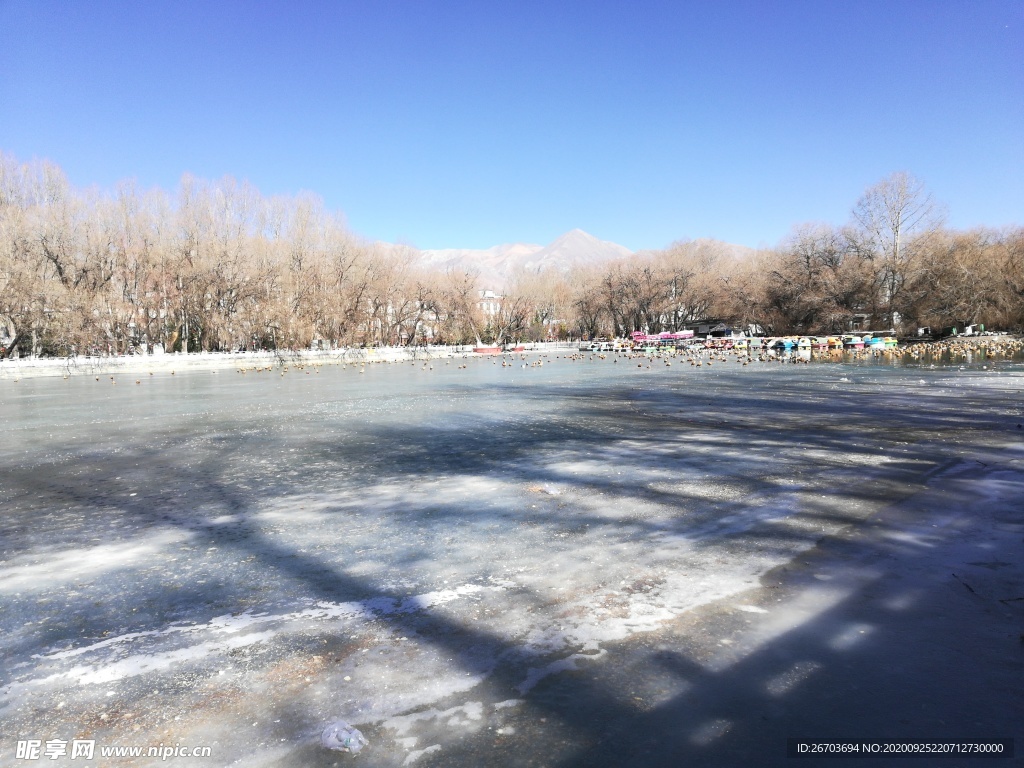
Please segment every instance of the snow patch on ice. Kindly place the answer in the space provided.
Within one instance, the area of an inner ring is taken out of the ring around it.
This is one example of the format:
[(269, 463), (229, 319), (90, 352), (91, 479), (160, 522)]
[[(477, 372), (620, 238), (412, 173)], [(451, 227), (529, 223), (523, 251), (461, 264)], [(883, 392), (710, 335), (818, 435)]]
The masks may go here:
[(54, 587), (60, 584), (93, 579), (103, 573), (137, 564), (189, 539), (190, 533), (168, 529), (134, 541), (123, 541), (86, 548), (79, 548), (47, 554), (43, 561), (38, 561), (38, 555), (32, 558), (24, 557), (8, 562), (6, 567), (0, 569), (0, 592), (38, 591)]
[(215, 653), (225, 653), (231, 650), (270, 639), (274, 633), (265, 632), (249, 634), (216, 642), (208, 642), (164, 652), (149, 654), (135, 654), (114, 662), (92, 666), (80, 666), (40, 679), (35, 679), (25, 683), (15, 683), (2, 690), (6, 696), (32, 686), (44, 685), (56, 682), (69, 681), (82, 685), (107, 683), (165, 669), (176, 663), (200, 659)]
[(508, 699), (496, 703), (492, 706), (496, 710), (514, 707), (522, 705), (525, 701), (524, 699)]
[(401, 765), (406, 766), (414, 764), (419, 758), (432, 753), (440, 751), (442, 748), (440, 744), (435, 744), (420, 750), (416, 750), (409, 753)]
[(398, 738), (407, 737), (410, 730), (422, 723), (435, 720), (442, 721), (450, 724), (454, 719), (457, 723), (463, 718), (470, 721), (478, 721), (482, 720), (484, 704), (476, 700), (444, 710), (430, 709), (405, 715), (390, 716), (382, 721), (381, 726), (396, 732)]
[[(344, 603), (319, 602), (315, 607), (284, 614), (246, 612), (238, 615), (221, 615), (203, 624), (177, 625), (158, 630), (129, 633), (80, 647), (38, 654), (33, 657), (49, 663), (109, 651), (120, 652), (118, 646), (129, 647), (174, 635), (231, 636), (224, 639), (213, 639), (169, 650), (133, 653), (125, 657), (105, 662), (99, 659), (93, 664), (79, 665), (48, 676), (14, 684), (0, 690), (4, 695), (11, 695), (29, 687), (64, 681), (85, 685), (109, 682), (166, 669), (177, 663), (196, 661), (234, 649), (268, 640), (311, 621), (334, 621), (350, 619), (370, 619), (377, 615), (408, 613), (445, 604), (484, 591), (502, 589), (498, 587), (468, 584), (398, 600), (390, 598), (373, 598), (363, 601)], [(258, 627), (267, 627), (258, 633), (248, 631)]]
[(526, 678), (516, 687), (520, 694), (524, 695), (545, 678), (551, 675), (567, 671), (574, 671), (578, 669), (577, 662), (585, 659), (590, 660), (602, 657), (608, 653), (603, 648), (598, 654), (586, 654), (578, 653), (552, 662), (542, 667), (533, 667), (528, 670)]

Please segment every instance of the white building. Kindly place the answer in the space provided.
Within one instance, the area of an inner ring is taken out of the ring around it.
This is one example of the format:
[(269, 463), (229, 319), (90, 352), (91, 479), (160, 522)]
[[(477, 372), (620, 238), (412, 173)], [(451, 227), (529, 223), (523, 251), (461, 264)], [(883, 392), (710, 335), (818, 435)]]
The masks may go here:
[(498, 294), (494, 291), (489, 289), (479, 291), (480, 298), (476, 305), (486, 317), (491, 318), (495, 316), (500, 312), (503, 296)]

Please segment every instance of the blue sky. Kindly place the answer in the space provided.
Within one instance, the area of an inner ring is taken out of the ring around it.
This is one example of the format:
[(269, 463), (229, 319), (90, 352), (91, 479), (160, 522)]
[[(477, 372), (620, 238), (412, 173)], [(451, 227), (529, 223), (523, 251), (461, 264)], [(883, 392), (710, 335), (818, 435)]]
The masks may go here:
[(750, 246), (773, 245), (800, 221), (844, 222), (863, 189), (896, 170), (908, 170), (923, 180), (957, 227), (1024, 225), (1024, 3), (1019, 0), (898, 0), (542, 2), (372, 2), (136, 2), (0, 0), (0, 149), (22, 160), (48, 158), (62, 167), (75, 185), (111, 189), (122, 178), (174, 191), (183, 172), (211, 180), (227, 175), (252, 183), (267, 195), (314, 191), (361, 236), (429, 247), (485, 247), (504, 242), (546, 242), (575, 227), (634, 249), (663, 247), (674, 240), (707, 236)]

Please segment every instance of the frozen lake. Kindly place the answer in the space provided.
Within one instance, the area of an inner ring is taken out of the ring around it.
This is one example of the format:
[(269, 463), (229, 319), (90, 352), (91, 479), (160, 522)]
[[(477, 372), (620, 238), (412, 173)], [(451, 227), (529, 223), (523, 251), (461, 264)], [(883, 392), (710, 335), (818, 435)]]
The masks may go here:
[[(833, 717), (848, 718), (828, 734), (854, 738), (1021, 737), (1022, 545), (1024, 370), (1020, 363), (950, 367), (715, 362), (715, 366), (546, 357), (531, 356), (503, 368), (501, 358), (264, 371), (85, 377), (0, 382), (5, 425), (0, 441), (2, 647), (0, 764), (13, 766), (16, 740), (95, 739), (97, 745), (210, 745), (212, 758), (177, 760), (181, 765), (541, 765), (727, 763), (773, 762), (789, 736), (825, 736)], [(320, 730), (339, 717), (359, 726), (371, 744), (356, 758), (319, 747)], [(965, 666), (941, 705), (934, 687), (949, 661), (973, 656), (979, 669)], [(826, 694), (853, 680), (877, 686), (877, 707), (862, 689), (841, 701)], [(869, 682), (878, 659), (904, 659), (903, 672)], [(963, 696), (985, 717), (955, 719)], [(907, 712), (897, 705), (907, 685), (919, 685)], [(124, 758), (109, 765), (166, 764)], [(923, 631), (939, 634), (922, 652)]]

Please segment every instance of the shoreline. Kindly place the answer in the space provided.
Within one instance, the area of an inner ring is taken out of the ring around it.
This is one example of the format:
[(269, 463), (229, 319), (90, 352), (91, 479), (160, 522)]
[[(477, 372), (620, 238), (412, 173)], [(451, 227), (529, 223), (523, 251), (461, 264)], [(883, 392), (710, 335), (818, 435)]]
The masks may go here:
[[(0, 360), (0, 380), (18, 381), (23, 378), (70, 377), (77, 375), (131, 374), (221, 370), (248, 366), (267, 367), (294, 365), (339, 365), (482, 357), (491, 355), (567, 352), (590, 354), (580, 348), (580, 342), (536, 342), (517, 352), (476, 353), (473, 345), (410, 347), (376, 347), (323, 350), (170, 353), (96, 357), (22, 358)], [(984, 351), (988, 354), (1012, 357), (1024, 354), (1024, 337), (1015, 335), (999, 336), (953, 337), (944, 340), (911, 342), (895, 350), (886, 350), (886, 354), (901, 353), (915, 360), (930, 356), (952, 353), (965, 355), (973, 351)]]
[[(472, 345), (460, 346), (349, 348), (332, 350), (270, 351), (173, 353), (115, 356), (59, 358), (19, 358), (0, 361), (0, 380), (18, 380), (22, 378), (59, 377), (69, 378), (76, 375), (97, 375), (123, 373), (172, 373), (178, 371), (209, 371), (254, 366), (259, 367), (297, 365), (342, 365), (377, 362), (398, 362), (475, 357)], [(577, 345), (553, 344), (524, 351), (535, 352), (576, 349)]]

